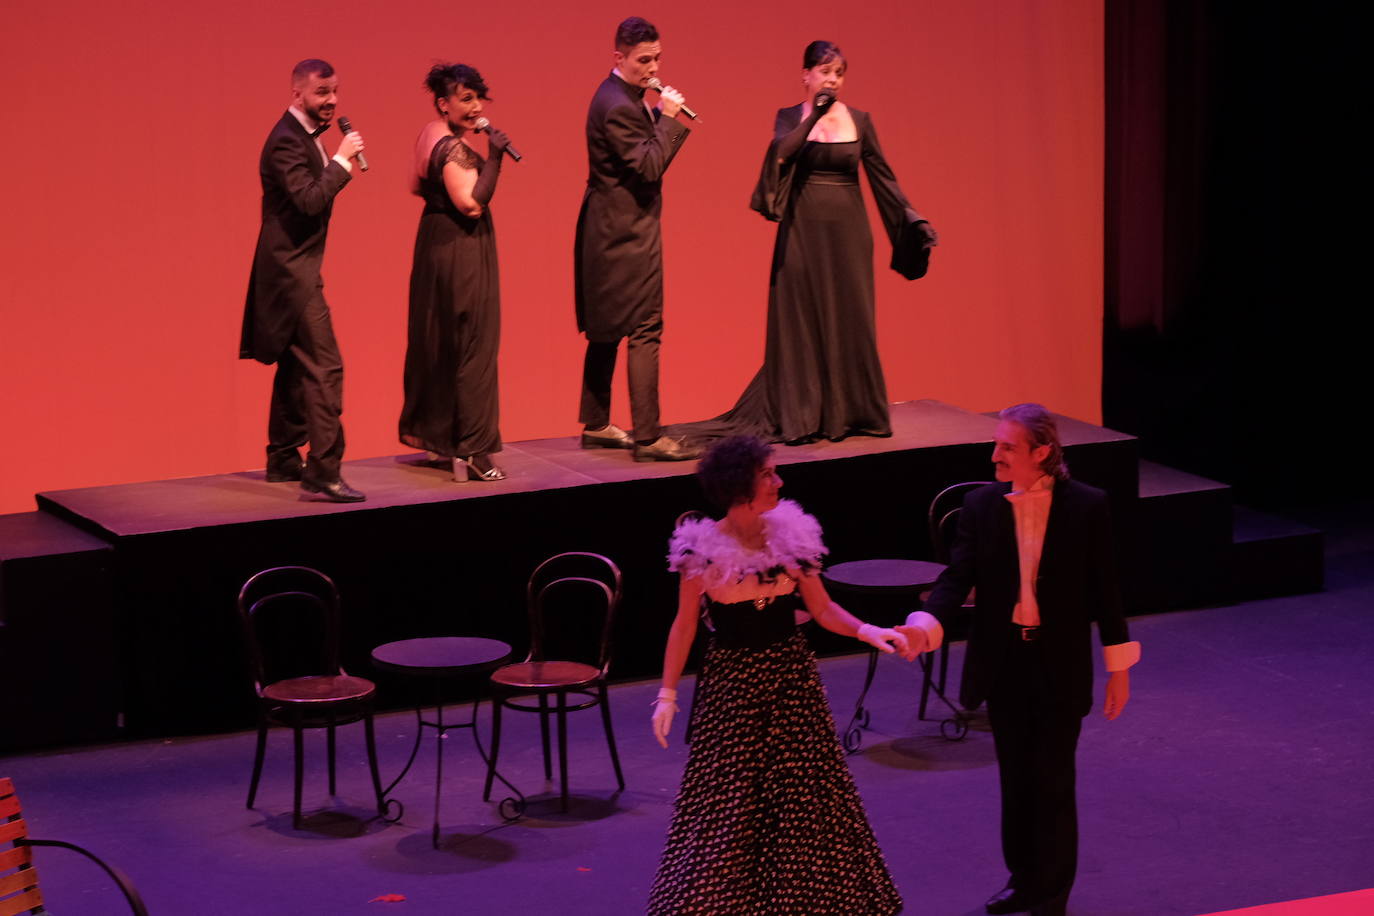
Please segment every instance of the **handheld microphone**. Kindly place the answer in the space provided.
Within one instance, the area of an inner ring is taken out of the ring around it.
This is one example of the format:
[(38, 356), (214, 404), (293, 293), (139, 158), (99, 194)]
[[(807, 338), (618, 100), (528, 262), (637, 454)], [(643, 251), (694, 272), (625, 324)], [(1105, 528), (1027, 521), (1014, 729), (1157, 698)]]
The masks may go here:
[[(340, 117), (338, 122), (340, 130), (345, 134), (349, 133), (353, 131), (353, 127), (350, 121), (347, 117)], [(356, 158), (360, 169), (365, 172), (369, 170), (369, 165), (364, 154), (361, 151), (357, 153)]]
[[(664, 87), (659, 78), (653, 77), (648, 80), (648, 87), (661, 92)], [(681, 112), (691, 119), (698, 120), (698, 116), (696, 112), (684, 104), (680, 106)]]
[(813, 107), (820, 109), (828, 109), (836, 100), (836, 94), (829, 90), (822, 90), (817, 93), (813, 102)]
[[(478, 117), (474, 123), (474, 130), (477, 132), (489, 131), (491, 126), (489, 120), (484, 117)], [(521, 161), (523, 157), (513, 146), (508, 143), (504, 150), (508, 154), (517, 162)]]

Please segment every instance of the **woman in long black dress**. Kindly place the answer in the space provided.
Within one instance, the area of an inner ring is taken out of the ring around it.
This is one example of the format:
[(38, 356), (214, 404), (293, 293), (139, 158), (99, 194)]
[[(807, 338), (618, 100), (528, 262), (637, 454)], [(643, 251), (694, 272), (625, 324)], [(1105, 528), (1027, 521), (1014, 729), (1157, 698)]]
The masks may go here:
[(823, 438), (837, 440), (852, 434), (890, 436), (889, 401), (876, 343), (872, 238), (857, 175), (862, 162), (895, 253), (893, 267), (907, 275), (920, 274), (908, 262), (927, 258), (937, 234), (910, 205), (884, 157), (870, 115), (838, 100), (848, 63), (835, 44), (816, 40), (805, 49), (802, 76), (804, 102), (777, 112), (774, 131), (751, 206), (768, 219), (779, 222), (771, 268), (764, 365), (731, 411), (686, 432), (706, 437), (727, 432), (751, 433), (767, 440), (798, 444)]
[[(494, 231), (489, 208), (508, 141), (504, 133), (487, 125), (481, 114), (489, 90), (476, 69), (463, 64), (438, 64), (430, 70), (425, 84), (432, 93), (439, 118), (426, 125), (417, 139), (413, 191), (425, 200), (414, 249), (409, 298), (408, 343), (404, 373), (405, 398), (399, 424), (401, 442), (452, 461), (454, 480), (501, 480), (506, 474), (491, 462), (491, 454), (501, 451), (497, 373), (500, 321), (499, 276)], [(477, 129), (489, 130), (488, 159), (468, 143)]]
[(846, 764), (812, 653), (797, 626), (797, 611), (803, 607), (826, 629), (856, 637), (888, 653), (909, 650), (905, 634), (862, 623), (830, 600), (818, 575), (824, 548), (818, 523), (792, 502), (778, 500), (781, 483), (768, 446), (752, 436), (719, 441), (702, 460), (698, 473), (708, 498), (724, 511), (723, 518), (684, 521), (672, 536), (669, 566), (680, 573), (679, 605), (665, 651), (664, 673), (653, 716), (654, 733), (664, 748), (675, 711), (678, 682), (696, 630), (702, 602), (708, 602), (712, 635), (696, 690), (689, 757), (648, 909), (651, 914), (891, 914), (901, 910), (901, 899), (889, 875)]

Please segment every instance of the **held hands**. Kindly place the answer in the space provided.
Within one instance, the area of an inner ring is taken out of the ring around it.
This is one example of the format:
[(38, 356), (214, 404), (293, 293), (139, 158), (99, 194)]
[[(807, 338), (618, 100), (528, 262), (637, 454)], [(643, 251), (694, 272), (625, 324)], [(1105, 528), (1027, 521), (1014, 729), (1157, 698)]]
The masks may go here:
[(907, 661), (913, 661), (921, 654), (930, 650), (929, 643), (929, 636), (924, 628), (914, 625), (901, 625), (893, 629), (906, 638), (906, 647), (902, 652), (902, 658)]
[(672, 118), (677, 115), (685, 102), (685, 96), (671, 86), (664, 86), (660, 91), (660, 98), (658, 106), (663, 116)]
[(1114, 720), (1120, 715), (1129, 699), (1129, 670), (1122, 670), (1109, 673), (1106, 688), (1106, 696), (1104, 708), (1104, 715), (1107, 720)]
[(364, 150), (365, 145), (361, 136), (357, 131), (350, 131), (341, 140), (336, 155), (344, 159), (352, 159)]
[(887, 654), (892, 654), (898, 650), (905, 658), (908, 651), (908, 644), (907, 637), (897, 630), (877, 627), (871, 624), (865, 623), (860, 625), (855, 635), (857, 639), (870, 645)]
[(663, 749), (668, 747), (667, 738), (675, 715), (679, 710), (677, 703), (677, 691), (673, 688), (661, 688), (653, 704), (653, 711), (651, 720), (654, 736)]

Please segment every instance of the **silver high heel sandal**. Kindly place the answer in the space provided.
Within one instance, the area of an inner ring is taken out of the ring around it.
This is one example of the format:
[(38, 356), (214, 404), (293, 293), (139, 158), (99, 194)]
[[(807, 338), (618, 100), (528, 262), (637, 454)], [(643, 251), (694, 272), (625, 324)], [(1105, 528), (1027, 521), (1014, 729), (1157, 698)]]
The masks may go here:
[(458, 482), (466, 482), (470, 480), (495, 481), (504, 480), (507, 476), (503, 470), (492, 463), (488, 454), (478, 454), (467, 458), (453, 457), (453, 481)]

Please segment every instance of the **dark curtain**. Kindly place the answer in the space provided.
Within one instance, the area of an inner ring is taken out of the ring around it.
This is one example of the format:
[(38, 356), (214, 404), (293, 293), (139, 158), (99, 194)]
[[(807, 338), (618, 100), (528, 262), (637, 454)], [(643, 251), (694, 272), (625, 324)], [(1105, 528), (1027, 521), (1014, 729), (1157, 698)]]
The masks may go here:
[(1235, 485), (1237, 500), (1275, 508), (1332, 498), (1371, 386), (1363, 377), (1365, 291), (1358, 286), (1368, 154), (1353, 139), (1368, 120), (1369, 104), (1354, 91), (1366, 84), (1352, 16), (1334, 6), (1165, 0), (1106, 0), (1105, 298), (1103, 408), (1105, 424), (1141, 436), (1143, 456)]

